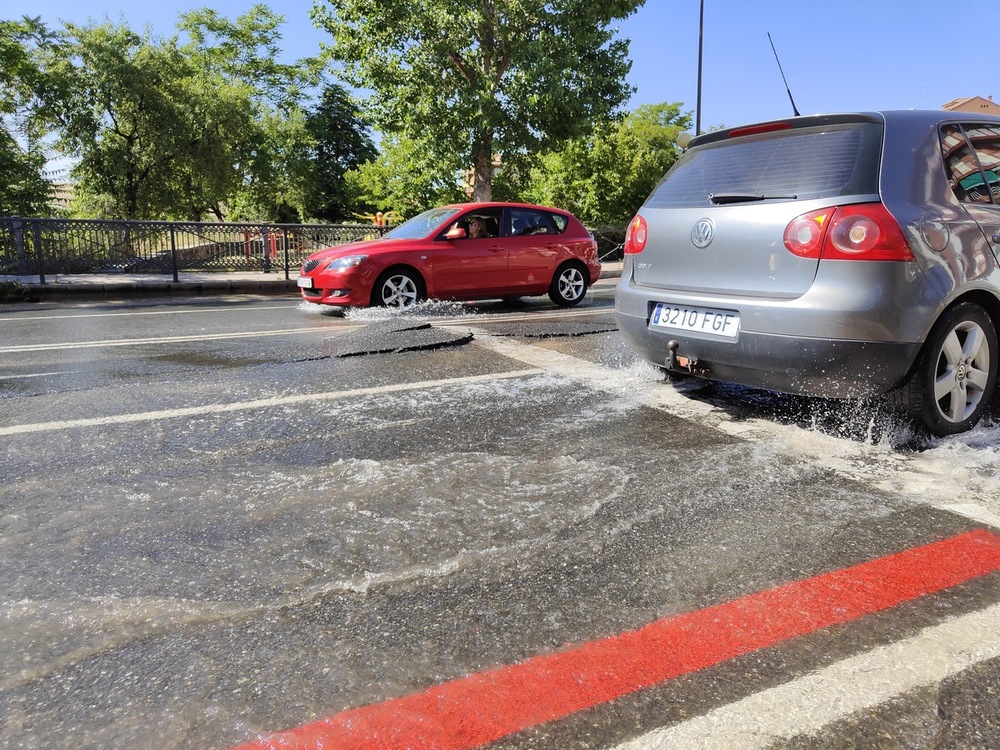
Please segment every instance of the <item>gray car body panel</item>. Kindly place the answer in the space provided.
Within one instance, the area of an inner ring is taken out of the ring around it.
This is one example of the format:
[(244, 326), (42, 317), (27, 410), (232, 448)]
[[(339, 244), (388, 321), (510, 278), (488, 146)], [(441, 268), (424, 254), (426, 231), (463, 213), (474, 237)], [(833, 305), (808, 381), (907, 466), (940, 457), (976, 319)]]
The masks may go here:
[[(616, 314), (623, 337), (643, 358), (663, 367), (668, 359), (668, 342), (676, 342), (676, 354), (701, 364), (695, 375), (781, 391), (821, 397), (873, 396), (902, 384), (936, 320), (949, 306), (967, 294), (983, 294), (996, 301), (1000, 278), (991, 235), (1000, 233), (1000, 205), (975, 206), (970, 212), (947, 185), (938, 129), (945, 122), (1000, 123), (1000, 119), (949, 112), (894, 111), (793, 118), (795, 128), (824, 126), (854, 119), (881, 123), (884, 129), (876, 194), (732, 204), (654, 208), (646, 204), (639, 212), (647, 222), (649, 239), (643, 253), (627, 256), (616, 294)], [(783, 245), (783, 230), (792, 219), (815, 208), (880, 200), (900, 226), (915, 258), (912, 262), (881, 261), (805, 260), (792, 255)], [(653, 330), (647, 324), (656, 302), (739, 311), (742, 325), (735, 341), (701, 333)], [(696, 248), (691, 235), (698, 221), (707, 218), (714, 224), (715, 236), (706, 248)], [(727, 130), (694, 140), (691, 148), (725, 139)]]

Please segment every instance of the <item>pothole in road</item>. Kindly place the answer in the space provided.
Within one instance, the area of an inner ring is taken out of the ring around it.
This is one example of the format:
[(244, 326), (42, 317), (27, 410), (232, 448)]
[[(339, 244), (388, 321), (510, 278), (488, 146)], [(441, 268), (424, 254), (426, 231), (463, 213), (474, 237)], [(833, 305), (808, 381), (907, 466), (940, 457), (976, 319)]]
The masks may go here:
[(446, 329), (433, 327), (430, 323), (415, 321), (388, 321), (369, 325), (341, 336), (333, 344), (333, 351), (330, 356), (339, 358), (372, 354), (399, 353), (411, 351), (428, 350), (465, 344), (473, 341), (473, 334), (469, 332), (462, 333)]

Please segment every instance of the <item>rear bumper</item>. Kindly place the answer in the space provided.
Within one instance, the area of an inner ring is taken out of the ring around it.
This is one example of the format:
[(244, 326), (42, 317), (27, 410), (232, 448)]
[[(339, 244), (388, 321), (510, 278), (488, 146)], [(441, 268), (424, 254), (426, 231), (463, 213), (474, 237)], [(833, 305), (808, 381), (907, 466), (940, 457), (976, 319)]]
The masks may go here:
[[(706, 378), (794, 394), (826, 398), (854, 398), (885, 394), (901, 384), (908, 374), (921, 349), (924, 333), (935, 318), (935, 308), (939, 303), (917, 277), (900, 274), (900, 266), (877, 269), (870, 263), (871, 272), (882, 277), (865, 279), (841, 279), (843, 283), (823, 284), (819, 278), (810, 291), (795, 299), (777, 300), (678, 294), (634, 285), (627, 262), (616, 293), (615, 310), (619, 329), (626, 342), (646, 360), (658, 366)], [(735, 340), (698, 333), (648, 328), (649, 316), (656, 301), (740, 311), (741, 329)]]
[[(714, 341), (658, 331), (649, 330), (646, 319), (619, 313), (617, 317), (619, 328), (626, 342), (644, 358), (657, 366), (706, 378), (787, 393), (826, 398), (857, 398), (884, 394), (901, 384), (920, 350), (920, 344), (851, 341), (799, 338), (742, 332), (736, 342)], [(676, 365), (668, 366), (671, 353), (667, 345), (672, 341), (678, 342), (673, 354)]]

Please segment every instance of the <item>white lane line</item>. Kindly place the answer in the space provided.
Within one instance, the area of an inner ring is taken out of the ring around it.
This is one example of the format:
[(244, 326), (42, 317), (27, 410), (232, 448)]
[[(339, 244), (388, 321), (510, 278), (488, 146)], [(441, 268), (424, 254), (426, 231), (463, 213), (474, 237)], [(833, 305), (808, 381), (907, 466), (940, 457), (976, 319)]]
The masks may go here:
[[(174, 310), (125, 311), (100, 313), (62, 314), (9, 317), (0, 317), (0, 324), (27, 321), (100, 318), (107, 317), (124, 317), (158, 315), (179, 315), (230, 312), (240, 312), (245, 314), (249, 310), (245, 307), (217, 307), (209, 308)], [(288, 309), (297, 305), (289, 305), (254, 306), (251, 311)]]
[(767, 420), (755, 419), (733, 421), (726, 412), (707, 402), (687, 397), (683, 392), (684, 385), (672, 386), (656, 381), (641, 381), (635, 378), (623, 378), (621, 371), (538, 346), (519, 342), (511, 338), (491, 336), (487, 331), (472, 329), (477, 344), (511, 359), (583, 382), (587, 385), (710, 427), (726, 434), (743, 439), (770, 439), (799, 459), (821, 465), (841, 475), (911, 499), (915, 502), (957, 514), (1000, 530), (1000, 514), (978, 502), (955, 503), (951, 498), (952, 487), (946, 478), (935, 473), (930, 484), (938, 488), (937, 494), (929, 491), (929, 485), (920, 456), (907, 457), (885, 446), (860, 443)]
[(60, 421), (17, 425), (0, 428), (0, 437), (40, 432), (154, 421), (270, 408), (303, 403), (328, 401), (349, 398), (356, 398), (415, 390), (516, 378), (542, 374), (541, 370), (533, 368), (506, 372), (462, 377), (451, 379), (437, 379), (367, 388), (310, 394), (302, 394), (222, 404), (207, 404), (202, 406)]
[(729, 750), (759, 750), (776, 741), (816, 732), (827, 725), (864, 709), (872, 708), (908, 691), (935, 684), (981, 662), (1000, 656), (1000, 604), (926, 629), (916, 636), (851, 657), (783, 685), (768, 689), (679, 724), (650, 732), (617, 746), (616, 750), (700, 750), (717, 747)]
[(933, 506), (941, 510), (964, 516), (985, 525), (1000, 529), (1000, 515), (978, 505), (970, 503), (932, 503)]
[(0, 375), (0, 380), (16, 380), (51, 376), (71, 374), (79, 371), (55, 371), (53, 372), (48, 372), (13, 375)]
[(103, 348), (190, 342), (295, 335), (323, 332), (331, 333), (349, 330), (352, 327), (338, 327), (334, 329), (328, 326), (287, 329), (268, 331), (254, 331), (205, 334), (168, 337), (162, 336), (132, 339), (114, 339), (93, 341), (22, 345), (0, 347), (0, 353), (16, 353), (94, 348)]
[[(113, 339), (93, 341), (19, 345), (0, 347), (0, 353), (21, 353), (47, 351), (136, 346), (166, 343), (185, 343), (203, 341), (304, 334), (308, 333), (323, 332), (337, 333), (349, 331), (382, 321), (358, 321), (343, 325), (261, 331), (205, 334), (168, 337), (162, 336), (134, 339)], [(470, 320), (481, 322), (514, 322), (556, 317), (576, 317), (594, 314), (585, 310), (567, 312), (531, 313), (491, 316), (469, 316)], [(468, 321), (452, 318), (427, 318), (426, 322), (437, 323), (445, 327), (468, 327)], [(400, 317), (401, 322), (408, 320)], [(425, 320), (420, 317), (413, 320)], [(489, 335), (486, 331), (483, 336)]]

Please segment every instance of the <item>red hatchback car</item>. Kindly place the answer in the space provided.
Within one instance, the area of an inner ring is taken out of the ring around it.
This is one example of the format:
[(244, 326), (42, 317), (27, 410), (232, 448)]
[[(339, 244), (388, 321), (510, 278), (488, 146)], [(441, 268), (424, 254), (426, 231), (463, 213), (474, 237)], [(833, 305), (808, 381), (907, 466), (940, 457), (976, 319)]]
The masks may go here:
[(548, 294), (557, 305), (568, 307), (579, 303), (600, 274), (596, 243), (589, 231), (570, 213), (554, 208), (525, 204), (503, 203), (466, 203), (429, 209), (377, 239), (336, 246), (314, 253), (304, 262), (297, 282), (305, 301), (334, 306), (373, 306), (408, 307), (428, 298), (455, 300), (510, 298)]

